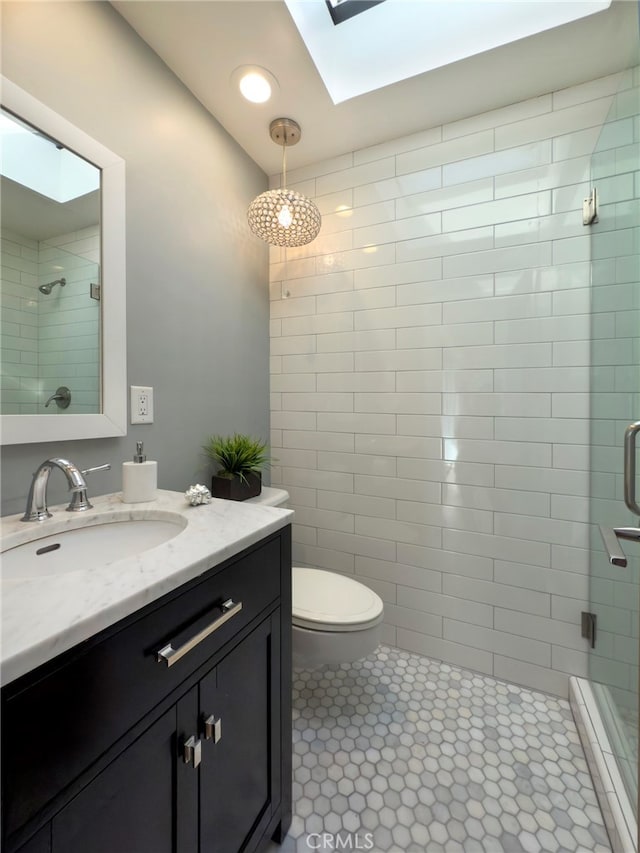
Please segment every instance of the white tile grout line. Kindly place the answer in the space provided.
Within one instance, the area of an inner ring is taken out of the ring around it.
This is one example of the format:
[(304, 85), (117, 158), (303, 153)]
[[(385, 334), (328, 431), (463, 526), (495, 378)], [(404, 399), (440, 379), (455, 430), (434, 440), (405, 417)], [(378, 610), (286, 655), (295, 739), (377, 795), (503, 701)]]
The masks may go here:
[(637, 839), (638, 835), (638, 828), (626, 790), (618, 773), (618, 786), (614, 784), (607, 757), (612, 756), (612, 752), (608, 737), (600, 719), (598, 708), (590, 683), (585, 679), (572, 676), (569, 680), (570, 704), (592, 776), (594, 780), (594, 785), (614, 853), (638, 853)]

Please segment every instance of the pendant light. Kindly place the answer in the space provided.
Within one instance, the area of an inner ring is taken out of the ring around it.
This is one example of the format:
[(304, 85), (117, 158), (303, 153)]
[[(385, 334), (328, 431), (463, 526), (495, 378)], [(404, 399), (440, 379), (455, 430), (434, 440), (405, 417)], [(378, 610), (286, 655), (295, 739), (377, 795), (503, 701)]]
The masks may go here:
[(301, 136), (300, 126), (292, 119), (278, 118), (270, 123), (270, 138), (283, 147), (282, 185), (280, 189), (266, 191), (257, 197), (249, 207), (247, 215), (249, 225), (253, 233), (271, 245), (286, 247), (296, 247), (308, 244), (318, 235), (321, 225), (321, 215), (314, 202), (298, 192), (286, 188), (286, 147), (297, 144)]

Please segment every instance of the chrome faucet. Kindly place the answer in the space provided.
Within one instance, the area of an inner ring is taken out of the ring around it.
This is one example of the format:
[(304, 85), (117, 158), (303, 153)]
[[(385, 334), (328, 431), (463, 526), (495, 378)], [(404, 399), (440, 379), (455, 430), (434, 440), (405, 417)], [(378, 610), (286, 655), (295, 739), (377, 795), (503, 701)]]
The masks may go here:
[(111, 465), (107, 464), (83, 470), (78, 469), (76, 465), (67, 459), (57, 457), (46, 460), (41, 464), (33, 475), (29, 491), (25, 513), (21, 521), (43, 521), (52, 516), (47, 507), (47, 491), (50, 473), (55, 466), (63, 471), (67, 479), (72, 496), (67, 511), (79, 512), (92, 508), (87, 496), (87, 486), (84, 475), (98, 471), (110, 469)]

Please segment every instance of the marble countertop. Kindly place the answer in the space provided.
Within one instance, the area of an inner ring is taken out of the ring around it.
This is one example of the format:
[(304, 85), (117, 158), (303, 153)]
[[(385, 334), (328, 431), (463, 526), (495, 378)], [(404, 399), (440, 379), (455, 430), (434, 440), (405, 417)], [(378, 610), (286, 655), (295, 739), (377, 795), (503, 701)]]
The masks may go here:
[(259, 503), (229, 501), (214, 499), (209, 504), (191, 507), (182, 493), (160, 490), (156, 501), (133, 504), (123, 504), (120, 493), (92, 498), (93, 509), (80, 513), (66, 513), (66, 503), (49, 509), (54, 516), (43, 522), (21, 523), (21, 514), (0, 518), (0, 546), (3, 552), (25, 542), (74, 528), (133, 518), (160, 519), (179, 513), (186, 525), (177, 535), (160, 545), (109, 564), (46, 577), (28, 578), (0, 578), (2, 620), (0, 662), (1, 681), (4, 685), (120, 620), (290, 523), (294, 515), (292, 511)]

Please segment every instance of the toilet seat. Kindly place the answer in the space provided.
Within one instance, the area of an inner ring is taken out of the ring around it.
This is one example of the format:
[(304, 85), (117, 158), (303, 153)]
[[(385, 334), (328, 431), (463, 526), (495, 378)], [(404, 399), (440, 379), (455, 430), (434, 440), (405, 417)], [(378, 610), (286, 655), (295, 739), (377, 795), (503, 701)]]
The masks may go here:
[(361, 631), (379, 624), (383, 617), (383, 602), (375, 592), (354, 579), (330, 571), (294, 566), (292, 570), (293, 589), (292, 620), (294, 626), (308, 630), (338, 632), (350, 632)]

